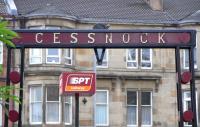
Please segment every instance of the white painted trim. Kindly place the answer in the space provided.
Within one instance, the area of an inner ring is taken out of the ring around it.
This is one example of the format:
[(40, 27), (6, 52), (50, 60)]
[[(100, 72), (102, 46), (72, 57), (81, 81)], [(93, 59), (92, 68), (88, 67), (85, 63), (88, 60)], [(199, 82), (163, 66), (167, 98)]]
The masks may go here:
[[(135, 49), (135, 50), (136, 54), (135, 52), (136, 58), (135, 60), (128, 60), (129, 50), (130, 49), (126, 49), (126, 68), (135, 69), (139, 68), (138, 67), (138, 49)], [(128, 67), (128, 62), (135, 62), (136, 63), (136, 67)]]
[[(96, 90), (96, 94), (98, 91), (101, 91), (106, 92), (107, 98), (107, 102), (106, 100), (107, 104), (103, 103), (101, 104), (106, 105), (107, 109), (107, 123), (105, 124), (96, 124), (96, 126), (109, 126), (109, 91), (108, 90)], [(97, 103), (97, 101), (95, 105), (100, 104), (102, 103)]]

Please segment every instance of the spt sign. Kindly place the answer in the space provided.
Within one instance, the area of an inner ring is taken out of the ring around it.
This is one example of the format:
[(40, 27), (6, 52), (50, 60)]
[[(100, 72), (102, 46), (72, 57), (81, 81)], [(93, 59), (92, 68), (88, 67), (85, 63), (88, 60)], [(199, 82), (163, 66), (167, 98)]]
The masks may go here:
[(78, 72), (80, 73), (76, 72), (65, 72), (60, 75), (60, 94), (71, 95), (76, 94), (74, 93), (79, 93), (81, 95), (93, 95), (95, 92), (95, 85), (96, 81), (94, 80), (96, 80), (95, 73), (88, 73)]

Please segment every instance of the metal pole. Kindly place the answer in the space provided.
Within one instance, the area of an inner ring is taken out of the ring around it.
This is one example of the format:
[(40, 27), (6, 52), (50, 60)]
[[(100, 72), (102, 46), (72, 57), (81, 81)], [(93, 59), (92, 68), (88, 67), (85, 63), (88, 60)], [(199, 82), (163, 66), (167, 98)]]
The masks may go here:
[(75, 96), (75, 127), (79, 127), (79, 93), (76, 93)]
[(19, 116), (18, 127), (22, 127), (22, 114), (23, 100), (23, 89), (22, 91), (23, 87), (24, 73), (24, 58), (25, 52), (24, 54), (25, 49), (23, 48), (20, 49), (21, 53), (21, 60), (20, 75), (20, 93), (19, 91), (20, 101), (21, 103), (19, 105)]
[(195, 81), (194, 66), (194, 47), (191, 47), (189, 50), (189, 65), (190, 71), (192, 75), (192, 78), (190, 82), (190, 86), (191, 98), (191, 103), (193, 114), (193, 118), (192, 125), (193, 127), (197, 127), (197, 123), (196, 110), (196, 98)]
[[(9, 47), (7, 47), (7, 67), (6, 82), (6, 86), (10, 86), (10, 77), (9, 76), (11, 68), (11, 48)], [(5, 112), (4, 119), (4, 127), (8, 127), (8, 117), (6, 113)], [(8, 111), (9, 111), (9, 104), (8, 106), (9, 102), (9, 99), (6, 99), (6, 105), (5, 106)]]
[(177, 89), (177, 102), (178, 106), (179, 122), (179, 127), (183, 127), (183, 109), (182, 98), (182, 94), (181, 79), (181, 72), (180, 57), (180, 48), (178, 47), (176, 47), (175, 52), (176, 66), (177, 82), (176, 81)]

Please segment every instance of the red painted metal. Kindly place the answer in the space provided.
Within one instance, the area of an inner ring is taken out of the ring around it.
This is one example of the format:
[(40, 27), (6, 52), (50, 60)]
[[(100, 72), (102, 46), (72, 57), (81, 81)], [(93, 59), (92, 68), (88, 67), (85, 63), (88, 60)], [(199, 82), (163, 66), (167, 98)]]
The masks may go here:
[(11, 71), (13, 72), (10, 72), (9, 76), (10, 80), (13, 84), (16, 84), (20, 82), (20, 76), (19, 72), (15, 71)]
[(183, 72), (181, 76), (181, 83), (185, 84), (189, 82), (192, 78), (192, 74), (188, 71), (187, 72)]
[(10, 110), (9, 113), (9, 117), (8, 117), (11, 122), (15, 122), (19, 120), (19, 113), (15, 110)]
[(191, 33), (189, 32), (167, 32), (163, 31), (153, 32), (143, 31), (145, 32), (137, 31), (139, 32), (123, 31), (109, 31), (105, 32), (85, 31), (76, 31), (72, 32), (66, 31), (57, 32), (51, 31), (44, 31), (40, 30), (42, 31), (36, 31), (18, 32), (20, 38), (16, 38), (12, 41), (18, 46), (24, 46), (33, 45), (38, 46), (53, 45), (60, 46), (58, 45), (73, 46), (87, 47), (98, 46), (115, 47), (126, 46), (130, 46), (134, 45), (141, 46), (145, 46), (149, 45), (154, 46), (162, 46), (187, 45), (191, 43), (192, 42)]
[(191, 122), (193, 119), (193, 112), (190, 110), (186, 111), (183, 113), (183, 121), (186, 122)]

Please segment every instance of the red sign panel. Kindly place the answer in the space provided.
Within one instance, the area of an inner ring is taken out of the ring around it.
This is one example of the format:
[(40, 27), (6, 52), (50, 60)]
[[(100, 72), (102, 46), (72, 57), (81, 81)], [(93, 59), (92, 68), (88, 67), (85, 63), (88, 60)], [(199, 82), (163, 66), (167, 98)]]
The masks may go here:
[(95, 89), (96, 77), (95, 73), (87, 73), (79, 72), (81, 73), (73, 72), (65, 72), (61, 74), (60, 77), (59, 82), (60, 80), (60, 94), (63, 94), (72, 95), (76, 93), (80, 93), (78, 94), (83, 95), (85, 96), (89, 95), (89, 96), (94, 94), (95, 93)]
[(111, 47), (125, 47), (144, 46), (142, 47), (160, 46), (158, 47), (170, 46), (174, 47), (178, 45), (182, 46), (186, 46), (191, 45), (191, 44), (193, 40), (191, 35), (196, 32), (193, 31), (179, 30), (161, 30), (149, 31), (145, 30), (137, 31), (130, 31), (126, 30), (122, 31), (112, 30), (100, 30), (102, 31), (92, 30), (41, 30), (19, 30), (15, 32), (17, 32), (21, 38), (15, 39), (12, 41), (18, 46), (37, 47), (77, 47), (79, 48), (84, 47), (82, 48), (102, 47), (102, 46), (107, 48)]

